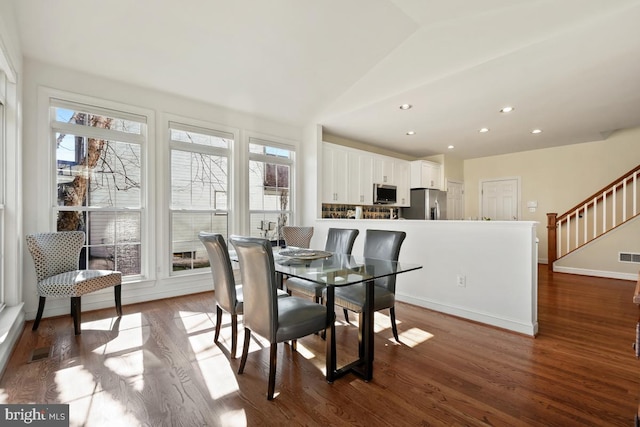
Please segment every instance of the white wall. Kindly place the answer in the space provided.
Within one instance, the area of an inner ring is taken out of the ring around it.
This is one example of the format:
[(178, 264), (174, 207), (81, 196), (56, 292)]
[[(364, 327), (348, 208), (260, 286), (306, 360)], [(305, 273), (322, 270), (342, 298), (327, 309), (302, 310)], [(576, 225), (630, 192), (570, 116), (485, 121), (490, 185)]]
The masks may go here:
[[(181, 117), (200, 122), (215, 124), (239, 130), (240, 140), (244, 142), (250, 136), (262, 136), (293, 143), (298, 149), (302, 138), (302, 129), (239, 113), (215, 106), (164, 93), (122, 83), (27, 59), (24, 64), (24, 151), (31, 154), (24, 159), (24, 233), (47, 231), (56, 225), (51, 215), (51, 206), (46, 205), (50, 190), (46, 184), (49, 144), (46, 103), (42, 102), (43, 93), (51, 89), (102, 99), (106, 101), (126, 105), (150, 112), (152, 125), (149, 130), (149, 167), (152, 173), (149, 180), (150, 241), (153, 251), (149, 261), (152, 266), (149, 281), (123, 284), (122, 297), (124, 304), (208, 290), (212, 289), (210, 272), (187, 276), (170, 277), (168, 230), (168, 192), (167, 188), (168, 164), (167, 119)], [(34, 318), (37, 307), (37, 297), (35, 289), (35, 273), (30, 256), (24, 251), (23, 283), (26, 318)], [(249, 196), (247, 192), (239, 191), (230, 215), (236, 219), (229, 233), (249, 233), (244, 220), (248, 218), (244, 212)], [(83, 296), (83, 311), (113, 306), (113, 295), (111, 289)], [(45, 316), (68, 314), (68, 300), (47, 300)], [(247, 154), (236, 152), (233, 178), (240, 187), (248, 181), (237, 173), (242, 163), (247, 161)]]
[[(553, 212), (561, 214), (640, 164), (640, 128), (616, 131), (605, 140), (482, 158), (466, 160), (464, 164), (465, 192), (465, 217), (480, 217), (479, 207), (480, 201), (479, 182), (482, 180), (516, 176), (521, 178), (521, 220), (536, 221), (543, 225), (536, 230), (539, 241), (539, 257), (542, 262), (547, 262), (547, 246), (546, 213)], [(537, 201), (538, 207), (536, 212), (530, 213), (525, 206), (528, 201)], [(640, 252), (640, 239), (637, 247)]]
[(582, 247), (555, 262), (554, 271), (560, 272), (637, 281), (640, 264), (619, 261), (619, 252), (640, 254), (640, 218), (637, 218), (622, 225), (597, 239), (594, 243)]
[[(532, 222), (470, 221), (362, 220), (337, 220), (325, 219), (312, 222), (315, 228), (311, 247), (324, 248), (328, 227), (360, 229), (353, 250), (354, 255), (362, 254), (366, 229), (381, 229), (405, 231), (407, 235), (400, 252), (400, 262), (422, 264), (422, 269), (398, 275), (396, 294), (397, 300), (529, 335), (537, 334), (537, 257), (535, 233), (537, 224)], [(457, 275), (465, 275), (466, 287), (457, 286)]]

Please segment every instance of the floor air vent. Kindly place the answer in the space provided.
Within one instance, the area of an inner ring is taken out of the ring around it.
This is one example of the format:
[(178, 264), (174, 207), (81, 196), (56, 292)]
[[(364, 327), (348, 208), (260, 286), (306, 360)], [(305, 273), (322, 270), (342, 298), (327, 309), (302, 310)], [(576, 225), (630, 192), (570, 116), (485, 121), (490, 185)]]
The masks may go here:
[(30, 363), (49, 358), (50, 352), (50, 347), (43, 347), (33, 350), (29, 359), (27, 363)]
[(619, 253), (619, 261), (622, 262), (636, 263), (640, 263), (640, 254), (636, 253), (621, 253), (623, 252)]

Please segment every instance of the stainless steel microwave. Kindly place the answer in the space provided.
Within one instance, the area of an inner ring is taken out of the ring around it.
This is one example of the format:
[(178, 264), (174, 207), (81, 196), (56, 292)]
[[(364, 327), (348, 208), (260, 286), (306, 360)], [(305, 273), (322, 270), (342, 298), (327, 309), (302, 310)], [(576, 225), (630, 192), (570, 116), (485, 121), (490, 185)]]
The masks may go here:
[(373, 183), (373, 204), (395, 204), (397, 201), (397, 188), (395, 185), (379, 184)]

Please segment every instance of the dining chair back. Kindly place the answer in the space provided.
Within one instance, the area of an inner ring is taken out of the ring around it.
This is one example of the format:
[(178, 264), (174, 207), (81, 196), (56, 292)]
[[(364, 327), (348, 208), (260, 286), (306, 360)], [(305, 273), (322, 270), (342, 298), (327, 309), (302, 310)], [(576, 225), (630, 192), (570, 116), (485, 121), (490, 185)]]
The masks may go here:
[[(329, 228), (325, 245), (325, 251), (350, 255), (356, 238), (359, 233), (359, 229), (349, 229)], [(286, 280), (285, 285), (289, 294), (295, 291), (313, 298), (315, 302), (322, 303), (322, 293), (325, 287), (324, 285), (299, 278), (291, 277)]]
[[(402, 244), (406, 237), (406, 233), (399, 231), (377, 230), (366, 230), (364, 247), (362, 255), (366, 258), (385, 259), (394, 261), (398, 260)], [(374, 282), (375, 286), (382, 287), (395, 294), (396, 286), (396, 274), (378, 279)]]
[(314, 231), (314, 227), (290, 226), (282, 226), (282, 234), (285, 241), (286, 246), (290, 246), (302, 248), (309, 248), (310, 244)]
[(278, 287), (271, 244), (268, 240), (253, 237), (231, 236), (230, 241), (236, 251), (239, 260), (244, 292), (244, 311), (243, 320), (245, 332), (242, 356), (238, 372), (242, 374), (246, 364), (252, 331), (270, 341), (270, 355), (269, 378), (267, 397), (270, 401), (274, 397), (277, 354), (277, 343), (291, 340), (295, 352), (297, 339), (327, 328), (327, 314), (326, 307), (304, 299), (295, 297), (278, 298)]
[(58, 232), (27, 234), (26, 243), (34, 262), (37, 280), (37, 290), (39, 297), (39, 304), (32, 330), (37, 330), (42, 317), (47, 297), (58, 298), (66, 297), (71, 299), (71, 314), (73, 318), (75, 335), (81, 335), (81, 297), (86, 294), (113, 286), (117, 316), (122, 316), (121, 297), (121, 275), (119, 271), (88, 269), (83, 270), (79, 269), (80, 256), (85, 240), (85, 233), (81, 231), (62, 231)]
[(231, 315), (232, 323), (232, 337), (231, 358), (235, 358), (237, 346), (237, 321), (238, 315), (243, 315), (243, 292), (242, 285), (236, 285), (227, 245), (222, 234), (216, 233), (200, 232), (198, 236), (200, 240), (206, 248), (210, 264), (213, 282), (216, 304), (216, 322), (214, 338), (214, 342), (218, 343), (221, 326), (223, 310), (227, 312)]
[(349, 229), (329, 228), (325, 245), (325, 251), (350, 255), (355, 241), (359, 233), (359, 229)]
[[(397, 261), (402, 244), (406, 236), (405, 232), (399, 231), (377, 230), (366, 230), (363, 254), (364, 258), (371, 258)], [(396, 274), (374, 280), (374, 311), (389, 308), (393, 336), (399, 343), (395, 313), (395, 302)], [(335, 304), (343, 308), (345, 319), (349, 323), (348, 311), (359, 313), (359, 324), (362, 325), (362, 313), (365, 302), (365, 284), (359, 284), (335, 289)]]

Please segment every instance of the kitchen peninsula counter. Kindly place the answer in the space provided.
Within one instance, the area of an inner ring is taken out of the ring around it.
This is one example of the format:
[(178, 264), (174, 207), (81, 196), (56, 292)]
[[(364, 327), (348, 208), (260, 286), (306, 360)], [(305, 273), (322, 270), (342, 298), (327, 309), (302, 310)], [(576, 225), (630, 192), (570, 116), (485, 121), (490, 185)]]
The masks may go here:
[(404, 231), (408, 234), (400, 252), (400, 261), (424, 265), (422, 269), (398, 277), (396, 295), (397, 300), (533, 336), (538, 332), (537, 313), (537, 258), (536, 221), (442, 221), (374, 219), (317, 219), (314, 224), (315, 230), (311, 247), (323, 248), (328, 228), (356, 228), (361, 231), (353, 247), (353, 254), (362, 254), (366, 228)]

